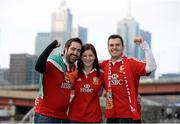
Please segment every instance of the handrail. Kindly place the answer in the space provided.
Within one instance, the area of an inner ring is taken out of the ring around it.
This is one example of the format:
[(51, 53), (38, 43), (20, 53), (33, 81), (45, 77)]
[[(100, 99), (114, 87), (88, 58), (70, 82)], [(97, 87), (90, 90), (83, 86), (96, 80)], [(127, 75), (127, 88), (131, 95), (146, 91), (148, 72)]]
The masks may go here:
[(22, 119), (19, 123), (20, 124), (28, 122), (28, 123), (32, 123), (33, 122), (34, 114), (34, 106)]

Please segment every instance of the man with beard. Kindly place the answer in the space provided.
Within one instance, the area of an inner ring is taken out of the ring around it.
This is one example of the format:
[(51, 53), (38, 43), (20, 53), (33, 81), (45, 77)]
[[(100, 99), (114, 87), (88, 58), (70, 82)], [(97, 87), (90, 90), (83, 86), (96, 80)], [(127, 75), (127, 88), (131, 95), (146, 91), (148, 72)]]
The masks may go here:
[(63, 55), (57, 54), (59, 55), (55, 55), (49, 56), (53, 49), (60, 46), (60, 44), (56, 40), (51, 43), (43, 52), (38, 59), (35, 67), (36, 71), (40, 72), (39, 93), (39, 98), (36, 106), (35, 107), (35, 113), (34, 122), (37, 123), (63, 123), (67, 122), (67, 109), (68, 109), (71, 90), (71, 86), (70, 82), (67, 81), (65, 77), (66, 72), (71, 72), (75, 70), (75, 64), (74, 64), (79, 57), (80, 55), (82, 45), (82, 41), (78, 38), (71, 38), (66, 42)]

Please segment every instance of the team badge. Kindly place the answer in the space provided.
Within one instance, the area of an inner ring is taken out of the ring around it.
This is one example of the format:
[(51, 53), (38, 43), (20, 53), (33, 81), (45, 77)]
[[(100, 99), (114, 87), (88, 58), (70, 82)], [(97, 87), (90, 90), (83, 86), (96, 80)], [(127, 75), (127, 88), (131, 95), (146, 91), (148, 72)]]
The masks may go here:
[(124, 65), (121, 65), (119, 69), (119, 72), (122, 73), (123, 73), (124, 69), (124, 66), (123, 68)]
[(93, 80), (93, 84), (98, 85), (99, 79), (98, 77), (94, 77)]
[(80, 92), (92, 93), (93, 92), (93, 88), (90, 88), (92, 87), (88, 84), (84, 84), (83, 87), (80, 88)]

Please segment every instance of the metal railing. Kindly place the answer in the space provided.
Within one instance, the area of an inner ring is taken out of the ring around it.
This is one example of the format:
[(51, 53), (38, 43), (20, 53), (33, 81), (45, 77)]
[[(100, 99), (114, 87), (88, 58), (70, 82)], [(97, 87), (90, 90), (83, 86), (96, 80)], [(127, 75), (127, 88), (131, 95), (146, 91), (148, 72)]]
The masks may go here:
[(19, 124), (26, 123), (33, 123), (34, 115), (34, 106), (22, 119), (19, 123)]

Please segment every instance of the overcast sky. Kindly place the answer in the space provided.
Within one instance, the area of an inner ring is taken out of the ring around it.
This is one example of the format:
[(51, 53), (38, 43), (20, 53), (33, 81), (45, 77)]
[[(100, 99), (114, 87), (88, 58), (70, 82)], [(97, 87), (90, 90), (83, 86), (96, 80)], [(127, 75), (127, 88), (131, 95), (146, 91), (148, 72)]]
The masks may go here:
[[(38, 32), (49, 32), (51, 28), (51, 13), (57, 9), (62, 0), (0, 0), (0, 67), (9, 67), (9, 53), (27, 53), (34, 54), (35, 42), (35, 37)], [(157, 74), (166, 73), (180, 73), (180, 0), (132, 0), (131, 14), (140, 25), (141, 29), (143, 29), (152, 33), (152, 49), (156, 59), (158, 66)], [(106, 45), (108, 36), (116, 32), (117, 22), (121, 20), (127, 16), (128, 0), (67, 0), (67, 5), (71, 10), (72, 15), (73, 13), (73, 22), (80, 25), (88, 28), (88, 42), (94, 44), (97, 50), (99, 59), (105, 59), (109, 58), (109, 56)]]

